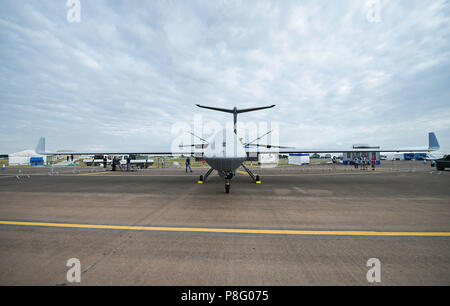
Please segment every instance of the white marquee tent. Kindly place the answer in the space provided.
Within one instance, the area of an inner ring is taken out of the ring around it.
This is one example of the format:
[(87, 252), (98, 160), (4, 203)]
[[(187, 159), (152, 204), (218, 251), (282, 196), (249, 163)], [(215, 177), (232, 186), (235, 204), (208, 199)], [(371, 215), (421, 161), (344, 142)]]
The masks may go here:
[(30, 165), (30, 161), (31, 157), (42, 157), (44, 161), (44, 165), (45, 164), (47, 160), (45, 155), (41, 155), (37, 154), (34, 150), (25, 150), (23, 151), (18, 152), (10, 154), (9, 155), (9, 165)]

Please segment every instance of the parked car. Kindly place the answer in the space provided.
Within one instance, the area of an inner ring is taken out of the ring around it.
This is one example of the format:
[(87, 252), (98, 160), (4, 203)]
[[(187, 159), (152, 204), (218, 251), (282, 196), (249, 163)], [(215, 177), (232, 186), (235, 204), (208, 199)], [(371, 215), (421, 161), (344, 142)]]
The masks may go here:
[(435, 160), (436, 169), (440, 171), (441, 171), (445, 170), (445, 168), (450, 168), (450, 155), (447, 155), (440, 159)]

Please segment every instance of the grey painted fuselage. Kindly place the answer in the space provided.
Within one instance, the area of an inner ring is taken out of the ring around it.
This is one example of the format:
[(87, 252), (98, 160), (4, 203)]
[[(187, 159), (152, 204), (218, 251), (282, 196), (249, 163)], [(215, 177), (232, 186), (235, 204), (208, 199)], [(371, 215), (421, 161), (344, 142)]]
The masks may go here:
[(205, 160), (213, 169), (217, 170), (218, 174), (223, 178), (225, 178), (229, 175), (235, 172), (238, 167), (248, 158), (244, 147), (233, 130), (223, 130), (222, 132), (217, 134), (205, 150), (204, 155)]

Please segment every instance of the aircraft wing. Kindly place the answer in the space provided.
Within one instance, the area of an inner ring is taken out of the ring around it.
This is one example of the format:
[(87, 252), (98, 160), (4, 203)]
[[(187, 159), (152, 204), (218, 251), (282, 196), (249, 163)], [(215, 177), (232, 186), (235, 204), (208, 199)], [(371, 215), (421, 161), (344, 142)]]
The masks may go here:
[(254, 111), (261, 110), (275, 107), (275, 105), (270, 105), (272, 106), (267, 106), (254, 108), (242, 109), (236, 111), (239, 113), (251, 112)]
[[(355, 148), (348, 150), (342, 149), (311, 149), (313, 150), (305, 149), (287, 149), (273, 150), (265, 152), (258, 150), (257, 153), (271, 153), (288, 154), (303, 153), (307, 154), (308, 153), (312, 154), (317, 153), (340, 153), (363, 152), (393, 152), (397, 153), (402, 152), (429, 152), (439, 150), (440, 146), (434, 132), (429, 132), (429, 141), (428, 148), (410, 148), (404, 149), (400, 148), (396, 149), (388, 149), (378, 148), (374, 149), (368, 148)], [(276, 148), (276, 146), (273, 147)]]
[(45, 146), (45, 137), (41, 137), (35, 150), (37, 154), (44, 155), (155, 155), (168, 156), (176, 154), (196, 154), (192, 151), (181, 152), (158, 151), (160, 152), (152, 151), (79, 151), (57, 152), (52, 152), (46, 151)]
[(195, 105), (201, 108), (207, 109), (224, 112), (231, 113), (238, 113), (236, 114), (250, 112), (260, 110), (271, 108), (275, 107), (275, 105), (266, 106), (262, 107), (251, 108), (243, 109), (228, 109), (220, 108), (216, 107), (204, 106), (197, 104)]
[(195, 105), (201, 108), (213, 110), (218, 111), (230, 113), (233, 113), (233, 109), (226, 109), (214, 107), (207, 106), (203, 106), (198, 104)]

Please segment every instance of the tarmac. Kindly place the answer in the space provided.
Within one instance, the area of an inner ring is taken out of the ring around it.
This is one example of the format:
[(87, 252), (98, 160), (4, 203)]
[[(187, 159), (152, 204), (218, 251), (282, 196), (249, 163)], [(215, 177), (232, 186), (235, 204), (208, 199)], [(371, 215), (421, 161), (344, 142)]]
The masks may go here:
[[(78, 258), (81, 264), (81, 285), (450, 285), (450, 171), (437, 171), (422, 162), (385, 162), (374, 171), (364, 171), (340, 164), (335, 171), (330, 165), (251, 169), (261, 176), (262, 184), (254, 184), (241, 168), (231, 182), (231, 194), (226, 194), (223, 181), (213, 172), (205, 184), (197, 184), (198, 175), (206, 173), (207, 168), (195, 168), (193, 173), (185, 173), (184, 169), (150, 169), (128, 172), (112, 172), (97, 168), (18, 168), (9, 168), (0, 172), (0, 285), (75, 285), (66, 280), (68, 258)], [(376, 257), (381, 263), (381, 283), (369, 283), (366, 277), (369, 268), (366, 261)]]

